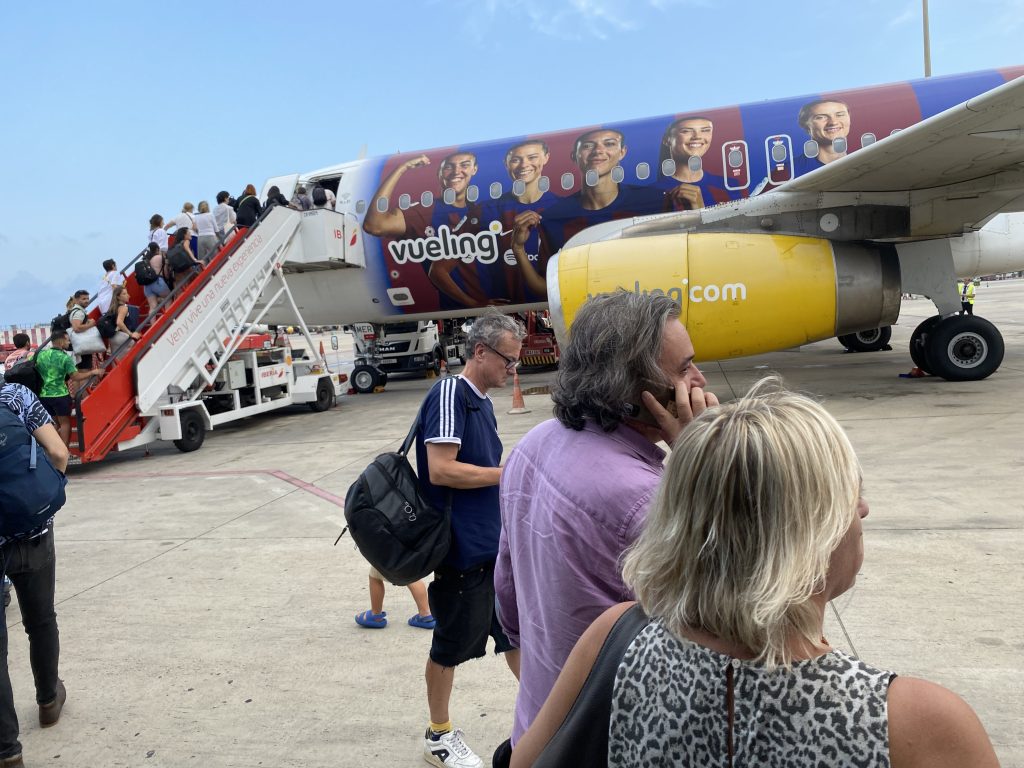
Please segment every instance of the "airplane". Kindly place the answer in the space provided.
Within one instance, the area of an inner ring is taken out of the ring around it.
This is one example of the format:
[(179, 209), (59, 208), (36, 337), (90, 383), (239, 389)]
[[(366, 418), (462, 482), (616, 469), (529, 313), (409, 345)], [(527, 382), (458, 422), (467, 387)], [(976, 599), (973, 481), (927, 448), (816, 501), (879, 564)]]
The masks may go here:
[[(962, 315), (956, 280), (1024, 269), (1024, 66), (1013, 67), (647, 118), (371, 158), (266, 180), (290, 199), (299, 185), (332, 191), (337, 225), (328, 229), (343, 255), (313, 264), (292, 261), (283, 265), (298, 307), (308, 322), (320, 325), (470, 317), (495, 306), (508, 313), (549, 308), (558, 339), (564, 344), (576, 311), (588, 296), (617, 289), (665, 293), (677, 299), (699, 360), (725, 359), (778, 350), (833, 337), (855, 352), (886, 348), (905, 292), (927, 296), (938, 310), (911, 335), (910, 354), (917, 367), (948, 380), (981, 380), (997, 370), (1005, 352), (999, 329), (981, 317)], [(386, 373), (364, 365), (371, 384), (386, 381)], [(278, 308), (271, 307), (266, 320), (274, 323)]]

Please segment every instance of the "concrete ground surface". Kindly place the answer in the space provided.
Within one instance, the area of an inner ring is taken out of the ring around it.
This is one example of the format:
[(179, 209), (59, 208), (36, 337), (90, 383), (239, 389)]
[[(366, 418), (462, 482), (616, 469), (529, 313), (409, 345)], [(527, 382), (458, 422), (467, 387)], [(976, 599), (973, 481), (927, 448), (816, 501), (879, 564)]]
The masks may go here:
[[(421, 764), (422, 733), (427, 722), (423, 670), (431, 633), (405, 625), (415, 606), (407, 589), (389, 587), (385, 606), (391, 622), (384, 631), (360, 628), (352, 617), (368, 607), (367, 566), (347, 537), (332, 545), (344, 522), (340, 503), (349, 485), (376, 454), (398, 446), (430, 381), (393, 379), (383, 394), (341, 397), (338, 407), (319, 415), (302, 408), (255, 418), (211, 432), (201, 450), (186, 455), (163, 443), (72, 470), (67, 505), (57, 518), (57, 607), (62, 643), (61, 672), (68, 689), (68, 702), (57, 727), (40, 730), (17, 600), (8, 611), (11, 668), (27, 766), (308, 767)], [(861, 456), (871, 513), (865, 523), (866, 560), (856, 588), (837, 600), (826, 629), (829, 640), (878, 666), (937, 681), (960, 693), (980, 714), (1004, 766), (1024, 767), (1024, 578), (1021, 574), (1024, 476), (1024, 282), (1006, 282), (979, 288), (977, 312), (998, 324), (1007, 342), (1004, 366), (986, 382), (962, 383), (897, 377), (912, 368), (906, 346), (913, 328), (933, 310), (925, 299), (906, 301), (888, 353), (848, 354), (833, 340), (760, 357), (703, 365), (711, 389), (725, 400), (770, 370), (781, 372), (790, 386), (819, 396), (848, 431)], [(485, 763), (510, 728), (516, 685), (502, 660), (491, 657), (458, 668), (451, 715)], [(521, 376), (530, 414), (510, 416), (511, 388), (492, 392), (506, 454), (525, 432), (551, 414), (545, 390), (555, 373), (546, 370)], [(559, 457), (568, 472), (584, 457)]]

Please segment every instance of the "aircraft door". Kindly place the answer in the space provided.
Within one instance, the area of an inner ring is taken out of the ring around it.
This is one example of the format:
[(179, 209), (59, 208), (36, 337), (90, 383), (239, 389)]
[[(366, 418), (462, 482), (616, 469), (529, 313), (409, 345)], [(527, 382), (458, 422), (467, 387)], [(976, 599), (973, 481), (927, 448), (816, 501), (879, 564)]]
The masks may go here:
[(260, 194), (261, 201), (265, 201), (269, 189), (273, 186), (277, 186), (284, 197), (290, 201), (294, 195), (298, 180), (299, 174), (296, 173), (277, 177), (273, 177), (267, 180), (264, 185)]
[(723, 156), (724, 182), (727, 189), (736, 191), (746, 189), (750, 184), (750, 173), (748, 149), (745, 141), (737, 140), (725, 142), (722, 148)]
[(769, 136), (765, 141), (766, 164), (769, 171), (768, 175), (771, 184), (778, 185), (793, 179), (792, 143), (788, 135)]

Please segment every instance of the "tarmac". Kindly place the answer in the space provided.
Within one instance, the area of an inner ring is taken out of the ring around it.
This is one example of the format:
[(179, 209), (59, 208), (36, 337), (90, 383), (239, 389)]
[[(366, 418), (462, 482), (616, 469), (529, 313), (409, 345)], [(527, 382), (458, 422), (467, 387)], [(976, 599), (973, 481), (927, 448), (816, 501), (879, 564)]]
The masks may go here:
[[(9, 659), (26, 765), (107, 768), (130, 766), (278, 767), (419, 766), (427, 716), (423, 671), (431, 633), (405, 624), (416, 608), (407, 589), (389, 587), (385, 604), (391, 624), (383, 631), (360, 628), (352, 617), (368, 607), (367, 567), (347, 536), (332, 546), (344, 523), (342, 505), (346, 490), (376, 454), (397, 447), (431, 381), (392, 377), (384, 394), (343, 396), (336, 407), (320, 415), (303, 408), (256, 417), (210, 432), (202, 449), (187, 455), (162, 442), (71, 470), (67, 506), (57, 515), (57, 608), (68, 701), (57, 727), (40, 730), (16, 599), (8, 610)], [(1024, 578), (1021, 574), (1024, 476), (1024, 281), (987, 284), (978, 290), (977, 313), (995, 322), (1006, 339), (1006, 361), (991, 379), (968, 383), (899, 378), (912, 367), (906, 345), (916, 324), (935, 311), (925, 299), (906, 300), (888, 352), (848, 354), (833, 340), (767, 355), (702, 365), (711, 390), (730, 399), (768, 371), (778, 371), (791, 387), (818, 396), (849, 432), (862, 460), (870, 515), (865, 522), (865, 562), (856, 587), (835, 602), (825, 630), (830, 641), (879, 667), (939, 682), (962, 695), (976, 709), (1004, 766), (1024, 768)], [(510, 730), (516, 684), (502, 660), (490, 656), (457, 669), (452, 718), (488, 766), (491, 752)], [(521, 375), (529, 414), (510, 415), (512, 388), (491, 391), (506, 452), (532, 427), (550, 416), (550, 370)], [(562, 456), (567, 472), (580, 459)]]

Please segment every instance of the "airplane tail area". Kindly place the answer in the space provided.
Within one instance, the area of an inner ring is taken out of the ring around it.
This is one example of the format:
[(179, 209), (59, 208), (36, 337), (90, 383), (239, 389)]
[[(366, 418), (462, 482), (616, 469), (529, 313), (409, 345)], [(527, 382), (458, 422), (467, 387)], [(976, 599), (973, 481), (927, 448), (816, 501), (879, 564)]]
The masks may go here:
[(700, 361), (752, 355), (893, 324), (898, 319), (901, 295), (899, 262), (889, 245), (873, 246), (833, 242), (818, 238), (778, 235), (688, 232), (599, 241), (565, 248), (547, 264), (551, 318), (563, 344), (578, 308), (590, 296), (622, 289), (639, 293), (662, 293), (676, 300), (682, 307), (681, 321), (686, 325)]

